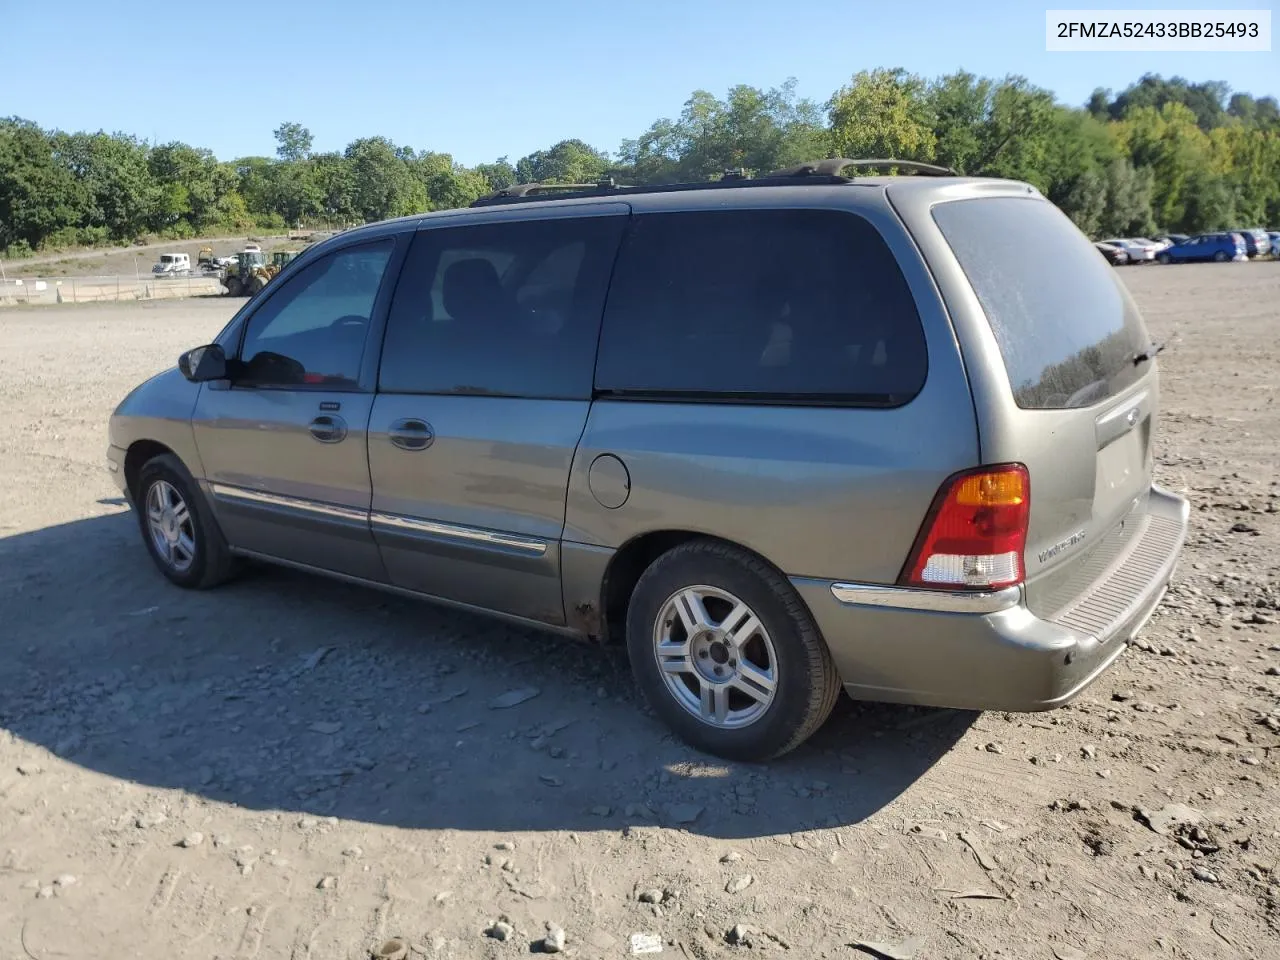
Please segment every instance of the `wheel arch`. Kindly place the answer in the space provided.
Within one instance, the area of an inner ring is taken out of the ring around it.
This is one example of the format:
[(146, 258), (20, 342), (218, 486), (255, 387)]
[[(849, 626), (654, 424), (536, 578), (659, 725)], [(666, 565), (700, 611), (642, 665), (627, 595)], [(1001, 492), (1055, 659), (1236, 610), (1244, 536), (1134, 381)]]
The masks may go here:
[(171, 448), (157, 441), (150, 439), (141, 439), (134, 442), (127, 448), (124, 465), (124, 472), (127, 485), (134, 503), (138, 503), (138, 495), (137, 482), (143, 466), (154, 457), (162, 455), (178, 456)]
[(760, 553), (737, 541), (685, 529), (666, 529), (646, 532), (633, 537), (616, 550), (606, 565), (600, 586), (601, 618), (597, 633), (602, 643), (615, 644), (624, 641), (627, 611), (637, 583), (647, 568), (659, 557), (675, 547), (696, 540), (725, 545), (744, 552), (769, 565), (785, 578), (786, 574)]

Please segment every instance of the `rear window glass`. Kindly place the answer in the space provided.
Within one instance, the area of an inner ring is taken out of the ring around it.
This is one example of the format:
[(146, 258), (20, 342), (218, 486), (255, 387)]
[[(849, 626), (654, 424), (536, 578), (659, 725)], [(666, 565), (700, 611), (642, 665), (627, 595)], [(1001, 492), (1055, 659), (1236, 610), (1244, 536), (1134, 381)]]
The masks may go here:
[(928, 369), (924, 335), (911, 293), (890, 249), (869, 221), (849, 213), (818, 210), (739, 210), (642, 215), (636, 218), (620, 253), (607, 303), (596, 376), (597, 389), (615, 394), (665, 396), (693, 399), (800, 402), (826, 399), (854, 404), (893, 405), (907, 402), (921, 389)]
[(933, 207), (933, 217), (957, 257), (986, 314), (1001, 352), (1018, 406), (1030, 409), (1074, 408), (1095, 404), (1127, 388), (1146, 372), (1145, 366), (1134, 367), (1132, 357), (1151, 343), (1134, 303), (1114, 270), (1059, 209), (1046, 201), (1030, 198), (1004, 197), (944, 202)]

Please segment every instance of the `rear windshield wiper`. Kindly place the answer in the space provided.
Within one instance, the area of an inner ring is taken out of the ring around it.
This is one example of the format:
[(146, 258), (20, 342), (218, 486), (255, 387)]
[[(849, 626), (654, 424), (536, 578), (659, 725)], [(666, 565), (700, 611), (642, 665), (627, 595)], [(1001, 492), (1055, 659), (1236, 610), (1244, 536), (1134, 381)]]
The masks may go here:
[(1153, 343), (1148, 349), (1135, 353), (1130, 358), (1134, 366), (1137, 366), (1154, 359), (1160, 353), (1164, 351), (1167, 343), (1161, 343), (1157, 344)]

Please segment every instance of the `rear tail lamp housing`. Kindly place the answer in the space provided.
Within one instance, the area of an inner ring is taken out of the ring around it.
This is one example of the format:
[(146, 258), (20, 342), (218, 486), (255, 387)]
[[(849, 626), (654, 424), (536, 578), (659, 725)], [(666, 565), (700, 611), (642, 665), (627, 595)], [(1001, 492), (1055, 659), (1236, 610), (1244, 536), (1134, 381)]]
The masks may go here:
[(994, 590), (1018, 584), (1025, 580), (1025, 548), (1030, 508), (1030, 483), (1028, 470), (1023, 464), (1011, 463), (966, 470), (949, 477), (940, 487), (898, 581), (901, 586), (953, 590)]

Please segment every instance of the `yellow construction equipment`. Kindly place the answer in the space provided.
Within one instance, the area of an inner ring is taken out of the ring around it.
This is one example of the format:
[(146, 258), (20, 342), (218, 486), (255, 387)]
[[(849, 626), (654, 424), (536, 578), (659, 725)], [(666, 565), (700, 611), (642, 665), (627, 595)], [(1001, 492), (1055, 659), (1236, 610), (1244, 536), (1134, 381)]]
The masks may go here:
[(229, 296), (252, 296), (258, 293), (266, 284), (270, 278), (267, 272), (266, 257), (261, 251), (243, 250), (236, 255), (236, 263), (228, 266), (223, 281)]
[(299, 250), (274, 251), (269, 262), (261, 251), (245, 250), (237, 254), (237, 263), (229, 266), (223, 281), (229, 296), (253, 296), (263, 289), (286, 265), (299, 255)]

